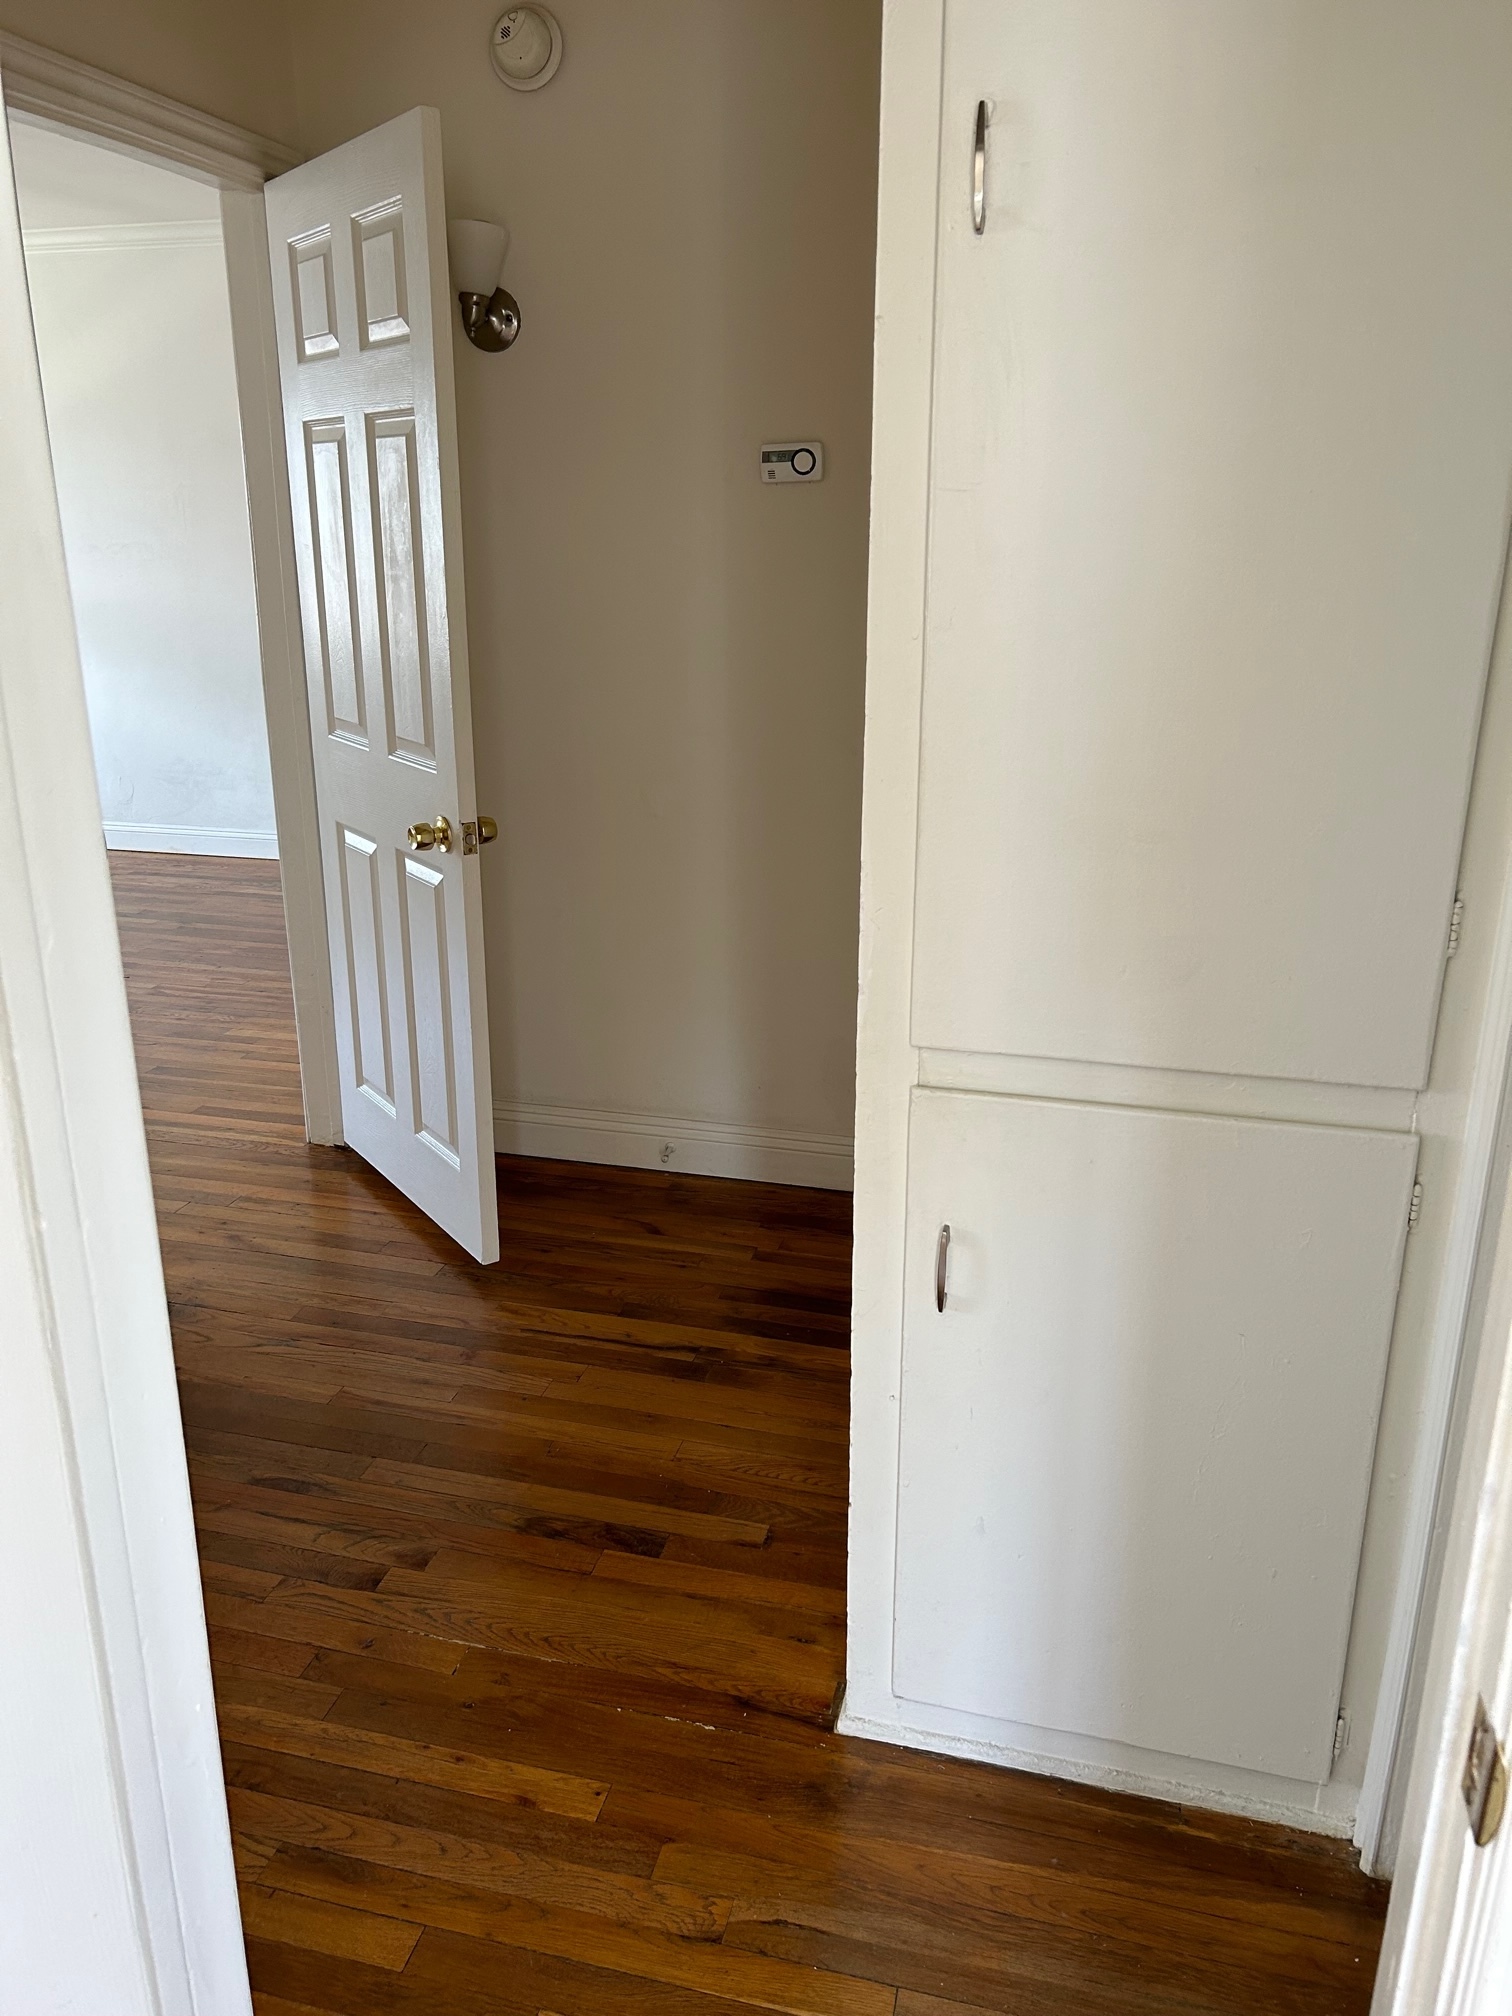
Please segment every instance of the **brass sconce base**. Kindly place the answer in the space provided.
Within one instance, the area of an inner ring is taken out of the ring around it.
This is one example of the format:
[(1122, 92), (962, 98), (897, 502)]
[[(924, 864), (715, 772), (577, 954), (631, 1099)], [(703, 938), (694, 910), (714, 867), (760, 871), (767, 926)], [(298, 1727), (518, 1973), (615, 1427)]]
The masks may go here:
[(488, 296), (473, 292), (460, 292), (459, 297), (465, 331), (470, 341), (482, 351), (499, 352), (511, 346), (520, 332), (521, 316), (517, 300), (501, 286)]

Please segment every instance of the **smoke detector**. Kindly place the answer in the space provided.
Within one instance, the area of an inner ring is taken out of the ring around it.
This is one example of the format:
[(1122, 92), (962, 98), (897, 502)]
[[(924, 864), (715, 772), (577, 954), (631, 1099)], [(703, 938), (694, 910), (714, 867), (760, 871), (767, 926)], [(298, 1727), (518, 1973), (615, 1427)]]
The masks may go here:
[(503, 82), (515, 90), (530, 91), (541, 88), (555, 75), (563, 54), (563, 35), (554, 14), (542, 6), (524, 6), (508, 10), (495, 22), (491, 38), (492, 65)]

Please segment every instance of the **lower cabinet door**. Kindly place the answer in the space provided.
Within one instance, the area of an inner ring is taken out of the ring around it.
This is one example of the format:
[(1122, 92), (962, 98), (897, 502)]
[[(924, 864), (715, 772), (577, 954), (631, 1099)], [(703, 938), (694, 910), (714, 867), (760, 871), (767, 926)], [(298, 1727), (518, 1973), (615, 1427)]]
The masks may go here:
[[(1328, 1771), (1417, 1146), (1413, 1135), (927, 1090), (916, 1092), (912, 1112), (894, 1664), (894, 1691), (915, 1702), (1318, 1782)], [(943, 1311), (936, 1306), (943, 1227), (947, 1225)]]

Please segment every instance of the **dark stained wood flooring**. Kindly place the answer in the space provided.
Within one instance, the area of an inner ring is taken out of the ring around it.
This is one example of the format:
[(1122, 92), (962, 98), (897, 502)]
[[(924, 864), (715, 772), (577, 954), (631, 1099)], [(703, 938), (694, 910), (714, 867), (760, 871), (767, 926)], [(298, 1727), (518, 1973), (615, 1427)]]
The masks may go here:
[(828, 1728), (844, 1661), (849, 1200), (816, 1192), (518, 1160), (499, 1161), (503, 1264), (478, 1269), (353, 1155), (304, 1144), (277, 872), (273, 863), (116, 854), (113, 861), (195, 1492), (220, 1717), (258, 2016), (972, 2016), (1343, 2016), (1367, 2010), (1385, 1900), (1339, 1843), (838, 1737)]

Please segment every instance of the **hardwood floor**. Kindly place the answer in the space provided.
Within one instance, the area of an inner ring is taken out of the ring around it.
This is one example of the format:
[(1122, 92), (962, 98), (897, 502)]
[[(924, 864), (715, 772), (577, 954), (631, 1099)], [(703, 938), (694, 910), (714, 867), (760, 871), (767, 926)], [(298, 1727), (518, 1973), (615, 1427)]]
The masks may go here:
[(903, 2016), (1345, 2016), (1368, 2007), (1385, 1899), (1339, 1843), (838, 1737), (828, 1729), (844, 1659), (849, 1200), (822, 1193), (517, 1160), (499, 1162), (503, 1264), (478, 1269), (353, 1155), (305, 1145), (275, 864), (119, 854), (113, 860), (193, 1476), (220, 1717), (258, 2016)]

